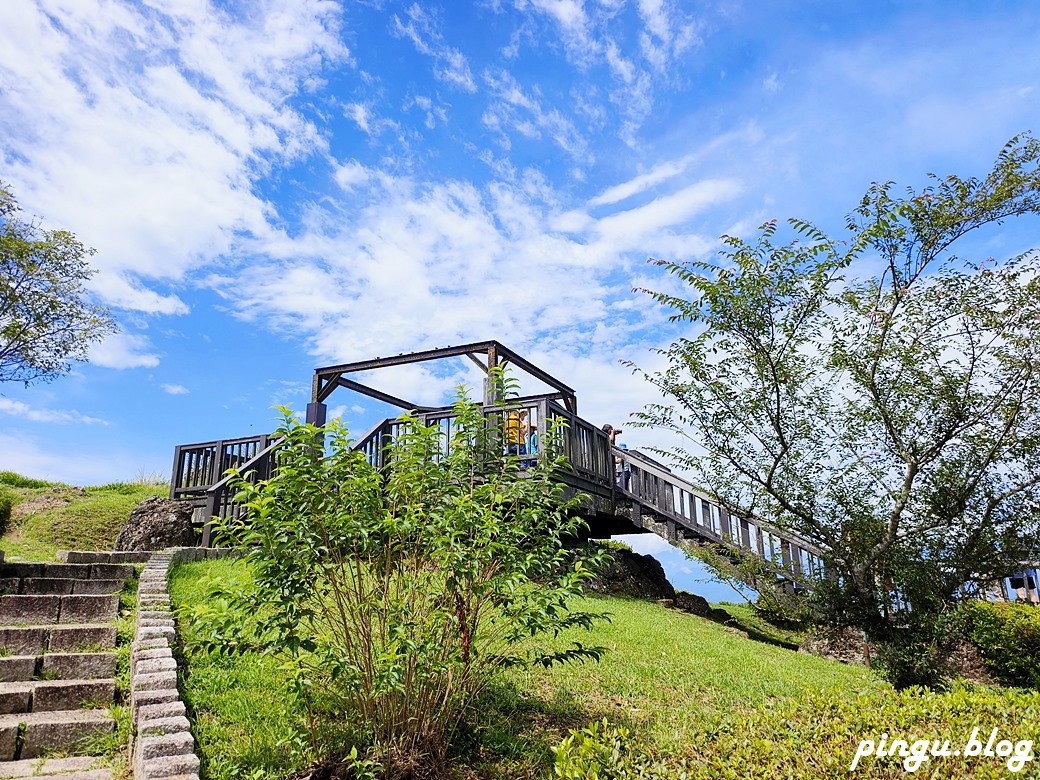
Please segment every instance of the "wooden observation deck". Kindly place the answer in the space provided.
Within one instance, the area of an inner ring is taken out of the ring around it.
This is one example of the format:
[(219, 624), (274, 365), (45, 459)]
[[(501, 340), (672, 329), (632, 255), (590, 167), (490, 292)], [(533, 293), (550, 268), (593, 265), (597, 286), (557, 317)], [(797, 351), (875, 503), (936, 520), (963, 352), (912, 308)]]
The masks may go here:
[[(421, 424), (451, 430), (455, 414), (451, 407), (430, 407), (409, 402), (355, 381), (349, 375), (393, 366), (459, 358), (471, 360), (487, 372), (506, 363), (551, 388), (546, 394), (504, 398), (491, 382), (485, 382), (482, 405), (485, 416), (500, 420), (510, 412), (524, 410), (541, 431), (551, 422), (564, 422), (561, 444), (570, 468), (557, 474), (559, 481), (589, 497), (585, 511), (592, 539), (628, 533), (655, 533), (672, 542), (729, 544), (750, 551), (781, 566), (795, 582), (821, 572), (820, 549), (808, 541), (751, 519), (733, 517), (708, 495), (643, 452), (614, 447), (602, 428), (578, 416), (576, 391), (494, 340), (315, 369), (311, 401), (307, 407), (307, 421), (321, 426), (326, 422), (326, 399), (340, 387), (415, 413)], [(278, 442), (266, 435), (177, 446), (174, 459), (170, 498), (194, 500), (198, 505), (203, 547), (212, 545), (211, 517), (226, 517), (238, 511), (223, 473), (232, 466), (242, 471), (255, 470), (259, 479), (270, 475)], [(353, 447), (364, 452), (371, 464), (382, 468), (386, 447), (403, 423), (397, 418), (385, 419), (359, 438)], [(524, 460), (537, 461), (538, 452), (523, 455)], [(621, 458), (620, 481), (615, 469)]]

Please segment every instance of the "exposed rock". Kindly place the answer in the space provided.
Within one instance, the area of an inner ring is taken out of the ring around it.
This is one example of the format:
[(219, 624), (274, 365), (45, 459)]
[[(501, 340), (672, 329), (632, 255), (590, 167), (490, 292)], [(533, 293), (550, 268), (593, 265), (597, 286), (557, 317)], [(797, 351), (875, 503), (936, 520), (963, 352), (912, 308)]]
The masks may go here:
[(651, 556), (638, 554), (630, 550), (613, 549), (609, 551), (611, 555), (600, 571), (597, 577), (587, 582), (586, 589), (597, 593), (655, 600), (664, 599), (672, 599), (676, 596), (674, 589), (667, 579), (661, 564)]
[(675, 604), (676, 608), (702, 617), (707, 617), (712, 609), (710, 604), (704, 597), (684, 591), (677, 591), (675, 599)]
[(870, 659), (875, 653), (871, 644), (866, 641), (861, 631), (850, 627), (838, 629), (824, 629), (808, 637), (799, 648), (799, 652), (815, 655), (844, 663), (870, 666)]
[(989, 673), (979, 648), (972, 643), (962, 640), (958, 640), (946, 658), (944, 665), (947, 671), (955, 677), (959, 677), (970, 683), (977, 684), (994, 685), (995, 681)]
[(117, 538), (115, 546), (116, 551), (159, 550), (169, 547), (193, 546), (197, 543), (192, 525), (193, 506), (189, 503), (154, 496), (146, 499), (133, 510), (128, 522)]
[(706, 599), (698, 595), (684, 591), (677, 591), (674, 602), (674, 608), (724, 624), (733, 622), (732, 616), (722, 608), (713, 608)]

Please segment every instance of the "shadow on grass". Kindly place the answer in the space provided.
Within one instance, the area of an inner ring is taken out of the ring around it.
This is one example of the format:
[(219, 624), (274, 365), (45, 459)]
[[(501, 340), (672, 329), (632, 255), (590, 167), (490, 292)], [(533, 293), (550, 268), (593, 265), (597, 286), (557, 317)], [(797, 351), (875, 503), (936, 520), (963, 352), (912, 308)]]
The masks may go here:
[(574, 729), (580, 729), (608, 714), (617, 722), (619, 713), (609, 713), (590, 706), (570, 693), (557, 689), (549, 699), (521, 690), (515, 682), (502, 680), (491, 684), (478, 698), (469, 716), (459, 727), (452, 741), (450, 763), (461, 771), (453, 776), (468, 778), (492, 778), (496, 779), (545, 778), (551, 772), (554, 760), (552, 749)]

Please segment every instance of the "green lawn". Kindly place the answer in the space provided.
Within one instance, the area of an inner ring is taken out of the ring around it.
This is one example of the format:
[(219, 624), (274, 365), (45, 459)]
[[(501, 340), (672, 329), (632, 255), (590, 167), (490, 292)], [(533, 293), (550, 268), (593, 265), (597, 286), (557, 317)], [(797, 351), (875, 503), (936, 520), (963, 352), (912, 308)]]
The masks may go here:
[[(704, 741), (721, 720), (738, 711), (752, 712), (771, 702), (833, 687), (854, 691), (886, 688), (866, 669), (842, 665), (751, 640), (739, 631), (649, 602), (597, 597), (582, 605), (613, 613), (612, 623), (599, 625), (591, 634), (579, 630), (558, 639), (561, 644), (574, 640), (605, 646), (609, 651), (599, 663), (507, 673), (487, 692), (460, 738), (453, 769), (458, 778), (541, 778), (552, 769), (552, 747), (571, 730), (604, 717), (628, 725), (662, 751), (683, 754)], [(191, 655), (184, 684), (185, 697), (191, 709), (207, 777), (218, 780), (246, 777), (285, 778), (314, 759), (304, 745), (285, 740), (300, 717), (292, 712), (276, 661), (255, 656), (239, 658)], [(175, 605), (194, 605), (205, 601), (207, 576), (231, 584), (243, 582), (247, 571), (241, 562), (224, 560), (182, 565), (173, 572), (170, 592)], [(193, 637), (191, 620), (184, 620), (179, 627), (185, 639)]]

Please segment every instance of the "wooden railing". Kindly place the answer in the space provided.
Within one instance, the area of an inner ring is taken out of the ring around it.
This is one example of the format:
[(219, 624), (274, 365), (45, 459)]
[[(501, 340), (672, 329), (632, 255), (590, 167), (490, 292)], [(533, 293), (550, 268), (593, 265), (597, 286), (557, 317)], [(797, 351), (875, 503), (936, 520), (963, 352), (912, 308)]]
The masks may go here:
[(231, 468), (240, 468), (269, 446), (272, 438), (265, 434), (255, 436), (176, 446), (172, 472), (170, 499), (194, 499), (202, 497), (210, 488), (222, 480), (224, 473)]
[[(500, 452), (506, 452), (506, 420), (511, 413), (526, 411), (532, 434), (525, 439), (525, 449), (517, 455), (530, 467), (542, 457), (548, 441), (544, 438), (551, 427), (557, 433), (553, 444), (569, 465), (559, 478), (576, 489), (606, 499), (616, 511), (627, 511), (665, 527), (663, 534), (671, 540), (694, 540), (727, 544), (753, 552), (783, 568), (796, 582), (822, 572), (821, 550), (805, 540), (764, 523), (730, 516), (725, 509), (694, 485), (638, 451), (613, 447), (606, 433), (547, 396), (531, 396), (481, 408), (490, 430), (502, 435)], [(224, 473), (233, 467), (257, 480), (271, 476), (280, 440), (264, 435), (178, 446), (175, 454), (171, 498), (193, 499), (206, 508), (201, 544), (209, 547), (213, 541), (213, 517), (224, 519), (239, 514)], [(384, 419), (359, 438), (353, 445), (375, 468), (384, 469), (392, 441), (401, 435), (407, 423), (398, 418)], [(458, 415), (450, 408), (415, 415), (421, 425), (440, 428), (443, 444), (436, 458), (449, 455)]]
[(638, 452), (614, 447), (613, 456), (622, 462), (617, 468), (619, 493), (634, 501), (641, 512), (648, 509), (668, 526), (666, 535), (677, 540), (684, 530), (697, 539), (729, 545), (752, 552), (782, 568), (796, 580), (808, 579), (823, 572), (822, 550), (804, 539), (776, 528), (768, 523), (731, 516), (726, 509), (691, 483)]

